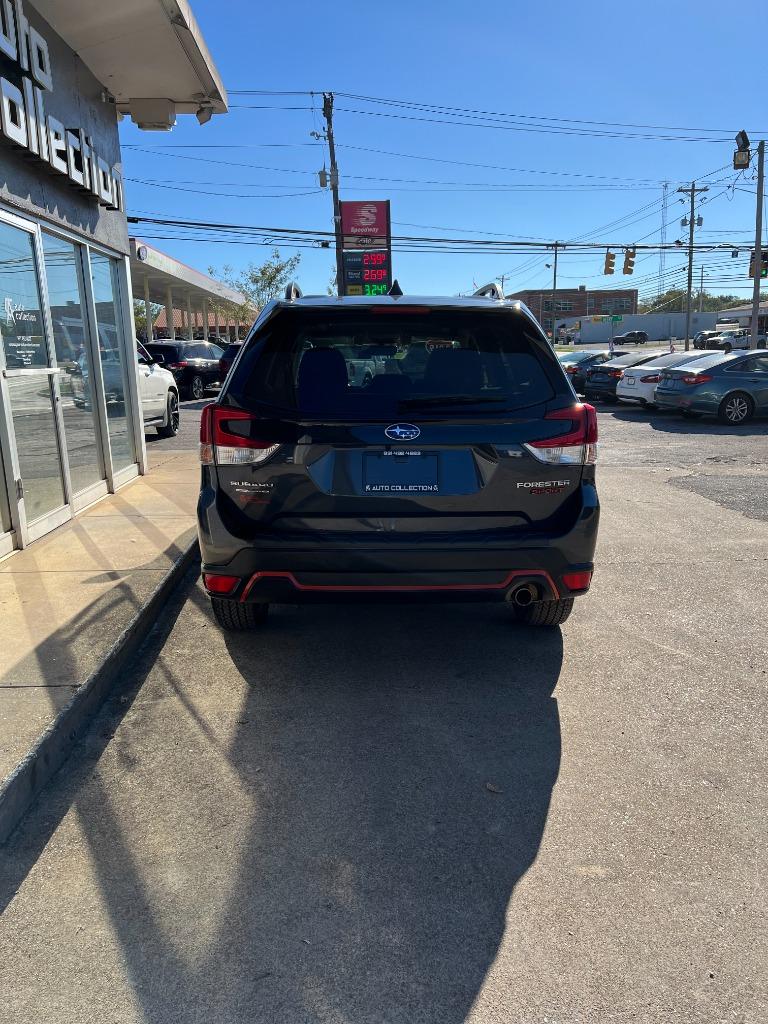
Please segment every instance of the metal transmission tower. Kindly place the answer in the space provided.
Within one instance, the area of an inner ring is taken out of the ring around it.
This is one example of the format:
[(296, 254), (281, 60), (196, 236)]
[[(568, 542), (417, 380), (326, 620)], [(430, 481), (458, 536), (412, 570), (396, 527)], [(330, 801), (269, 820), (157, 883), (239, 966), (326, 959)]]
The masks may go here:
[(664, 247), (666, 243), (667, 225), (667, 207), (669, 183), (664, 181), (662, 191), (661, 226), (660, 239), (661, 248), (659, 254), (658, 289), (657, 297), (659, 301), (664, 291), (664, 281), (666, 253)]

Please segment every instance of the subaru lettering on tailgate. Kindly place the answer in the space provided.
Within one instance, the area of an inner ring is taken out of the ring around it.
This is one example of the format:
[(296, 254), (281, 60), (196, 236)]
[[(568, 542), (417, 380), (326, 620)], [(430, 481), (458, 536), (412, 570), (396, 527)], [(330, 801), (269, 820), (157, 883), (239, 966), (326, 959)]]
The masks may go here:
[(389, 426), (384, 431), (386, 436), (393, 440), (413, 440), (420, 436), (420, 428), (412, 424), (406, 423), (397, 423)]

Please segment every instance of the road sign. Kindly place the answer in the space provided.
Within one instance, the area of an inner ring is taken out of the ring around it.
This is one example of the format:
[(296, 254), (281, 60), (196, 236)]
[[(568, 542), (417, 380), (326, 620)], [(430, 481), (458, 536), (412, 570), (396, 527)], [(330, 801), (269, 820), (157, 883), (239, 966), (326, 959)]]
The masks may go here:
[(615, 323), (624, 321), (623, 320), (623, 316), (621, 315), (615, 315), (611, 316), (611, 321)]
[(386, 295), (392, 283), (391, 253), (387, 248), (367, 251), (343, 251), (345, 293), (349, 295)]
[(341, 210), (341, 223), (344, 249), (390, 248), (390, 201), (343, 201), (339, 203)]

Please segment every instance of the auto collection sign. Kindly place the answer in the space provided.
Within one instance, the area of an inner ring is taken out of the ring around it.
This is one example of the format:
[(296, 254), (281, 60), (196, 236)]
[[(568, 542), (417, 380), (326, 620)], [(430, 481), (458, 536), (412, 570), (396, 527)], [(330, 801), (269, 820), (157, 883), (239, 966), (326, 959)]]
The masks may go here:
[(23, 11), (22, 0), (0, 0), (0, 53), (6, 62), (13, 62), (16, 82), (0, 75), (0, 134), (45, 164), (56, 174), (66, 177), (73, 186), (94, 196), (100, 204), (112, 209), (124, 209), (121, 176), (96, 152), (92, 139), (79, 127), (67, 127), (45, 110), (45, 95), (54, 91), (53, 74), (48, 45), (44, 37), (30, 24)]

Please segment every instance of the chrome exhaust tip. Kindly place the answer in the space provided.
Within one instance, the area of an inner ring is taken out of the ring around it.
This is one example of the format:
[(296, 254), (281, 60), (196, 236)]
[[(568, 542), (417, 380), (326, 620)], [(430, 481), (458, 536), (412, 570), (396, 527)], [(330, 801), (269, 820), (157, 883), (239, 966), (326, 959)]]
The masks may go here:
[(511, 595), (511, 599), (512, 603), (519, 607), (526, 607), (533, 603), (537, 598), (538, 594), (536, 588), (531, 584), (523, 584), (515, 589)]

